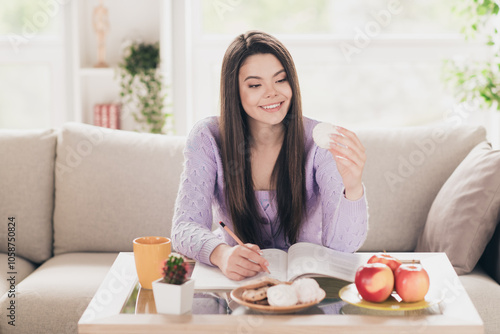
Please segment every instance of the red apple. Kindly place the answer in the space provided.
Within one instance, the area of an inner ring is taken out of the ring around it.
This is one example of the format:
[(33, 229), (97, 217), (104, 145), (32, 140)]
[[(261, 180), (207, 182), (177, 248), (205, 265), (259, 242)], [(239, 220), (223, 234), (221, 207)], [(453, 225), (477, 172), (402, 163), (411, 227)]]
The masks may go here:
[(428, 274), (421, 264), (403, 264), (394, 272), (395, 280), (395, 290), (404, 302), (415, 302), (423, 300), (429, 289), (430, 282)]
[(370, 258), (367, 263), (381, 263), (385, 264), (389, 266), (393, 272), (402, 264), (401, 261), (386, 253), (378, 253), (370, 257)]
[(355, 285), (362, 298), (368, 301), (375, 302), (383, 302), (391, 295), (394, 285), (394, 276), (392, 271), (386, 264), (380, 263), (371, 263), (361, 266), (357, 271), (355, 277)]

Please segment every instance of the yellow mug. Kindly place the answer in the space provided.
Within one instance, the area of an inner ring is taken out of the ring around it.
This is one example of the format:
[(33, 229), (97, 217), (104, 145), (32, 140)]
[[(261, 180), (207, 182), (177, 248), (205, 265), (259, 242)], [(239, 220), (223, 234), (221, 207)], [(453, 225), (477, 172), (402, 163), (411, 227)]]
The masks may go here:
[(141, 237), (133, 240), (133, 249), (137, 273), (141, 287), (147, 289), (152, 289), (152, 282), (162, 277), (162, 269), (164, 261), (168, 258), (171, 252), (171, 240), (165, 237), (151, 236), (146, 237)]

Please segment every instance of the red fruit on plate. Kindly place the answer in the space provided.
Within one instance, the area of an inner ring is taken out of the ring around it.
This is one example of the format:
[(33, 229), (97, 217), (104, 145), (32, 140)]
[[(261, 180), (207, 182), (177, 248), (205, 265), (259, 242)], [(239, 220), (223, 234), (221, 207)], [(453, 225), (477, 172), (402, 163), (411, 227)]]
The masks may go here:
[(355, 285), (362, 298), (371, 302), (383, 302), (391, 295), (394, 285), (394, 275), (391, 269), (386, 264), (380, 263), (370, 263), (362, 266), (357, 270), (355, 277)]
[(401, 261), (390, 255), (386, 253), (378, 253), (370, 257), (370, 258), (367, 263), (381, 263), (385, 264), (389, 266), (393, 272), (402, 264)]
[(403, 264), (394, 272), (395, 280), (395, 290), (404, 302), (417, 302), (423, 300), (429, 289), (430, 282), (428, 274), (421, 264)]

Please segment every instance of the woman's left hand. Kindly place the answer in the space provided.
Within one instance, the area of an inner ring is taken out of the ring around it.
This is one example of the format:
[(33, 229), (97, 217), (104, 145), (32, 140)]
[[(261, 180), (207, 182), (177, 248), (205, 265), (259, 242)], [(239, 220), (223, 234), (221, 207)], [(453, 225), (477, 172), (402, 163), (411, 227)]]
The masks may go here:
[(341, 127), (337, 127), (337, 131), (343, 135), (333, 134), (329, 136), (332, 140), (329, 151), (332, 153), (336, 162), (338, 170), (342, 178), (344, 185), (346, 198), (350, 200), (357, 200), (363, 196), (362, 175), (366, 159), (365, 149), (355, 133)]

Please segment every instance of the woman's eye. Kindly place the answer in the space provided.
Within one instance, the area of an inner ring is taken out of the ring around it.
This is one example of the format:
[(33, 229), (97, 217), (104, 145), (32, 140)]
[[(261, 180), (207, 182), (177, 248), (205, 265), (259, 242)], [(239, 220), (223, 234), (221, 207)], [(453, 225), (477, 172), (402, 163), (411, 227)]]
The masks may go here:
[(257, 84), (253, 85), (249, 85), (249, 88), (255, 88), (260, 86), (260, 84)]
[(281, 83), (287, 81), (287, 78), (283, 78), (283, 79), (276, 81), (279, 83)]

